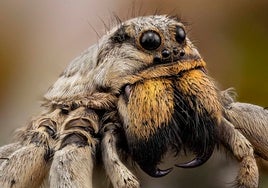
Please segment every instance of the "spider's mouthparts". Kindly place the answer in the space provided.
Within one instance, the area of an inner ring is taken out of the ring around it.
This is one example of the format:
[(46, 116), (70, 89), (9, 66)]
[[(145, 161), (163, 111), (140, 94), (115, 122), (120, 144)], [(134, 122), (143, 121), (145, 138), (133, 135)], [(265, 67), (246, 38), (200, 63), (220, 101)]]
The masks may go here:
[(170, 168), (163, 170), (160, 169), (155, 166), (152, 166), (152, 167), (140, 165), (141, 169), (146, 173), (152, 177), (155, 177), (156, 178), (165, 176), (170, 173), (173, 169), (174, 168)]

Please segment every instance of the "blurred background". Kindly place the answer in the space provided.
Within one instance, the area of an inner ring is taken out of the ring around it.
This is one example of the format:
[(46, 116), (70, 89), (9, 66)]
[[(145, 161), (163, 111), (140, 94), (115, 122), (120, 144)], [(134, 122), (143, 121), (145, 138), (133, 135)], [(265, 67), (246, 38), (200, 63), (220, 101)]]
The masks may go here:
[[(132, 17), (132, 9), (136, 16), (152, 14), (157, 10), (163, 14), (168, 13), (180, 15), (184, 21), (189, 22), (189, 29), (188, 34), (206, 61), (211, 75), (218, 82), (221, 89), (225, 89), (234, 86), (239, 94), (239, 100), (264, 106), (268, 106), (268, 63), (267, 59), (268, 51), (268, 0), (253, 1), (249, 0), (224, 1), (206, 0), (201, 1), (177, 0), (148, 0), (144, 1), (106, 0), (95, 1), (91, 0), (48, 0), (44, 1), (28, 0), (0, 0), (0, 145), (6, 144), (10, 142), (15, 129), (24, 125), (33, 116), (41, 112), (40, 101), (48, 88), (57, 78), (67, 64), (89, 46), (97, 42), (98, 35), (103, 35), (105, 31), (103, 21), (109, 25), (115, 12), (123, 21)], [(176, 169), (169, 175), (160, 179), (150, 178), (141, 172), (142, 186), (158, 188), (163, 187), (197, 187), (212, 188), (230, 187), (235, 178), (237, 170), (237, 163), (232, 160), (227, 159), (225, 154), (215, 152), (211, 160), (200, 168), (187, 170)], [(262, 164), (261, 173), (261, 187), (268, 187), (268, 181), (267, 168)], [(105, 187), (106, 183), (102, 182), (99, 186)]]

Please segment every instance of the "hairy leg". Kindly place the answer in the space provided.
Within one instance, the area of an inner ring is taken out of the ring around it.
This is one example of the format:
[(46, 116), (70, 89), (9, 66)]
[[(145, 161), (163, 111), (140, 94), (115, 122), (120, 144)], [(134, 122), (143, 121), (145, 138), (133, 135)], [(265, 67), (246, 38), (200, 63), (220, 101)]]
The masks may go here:
[(82, 188), (86, 187), (88, 188), (92, 188), (92, 182), (93, 162), (92, 149), (90, 146), (78, 147), (74, 144), (66, 146), (60, 150), (55, 153), (53, 162), (51, 167), (50, 174), (50, 187), (57, 188)]
[(127, 168), (121, 161), (118, 155), (116, 146), (117, 140), (116, 125), (111, 123), (106, 125), (105, 126), (103, 130), (103, 138), (101, 143), (101, 147), (104, 166), (107, 173), (111, 181), (114, 188), (139, 188), (140, 186), (138, 181), (136, 177)]
[[(8, 158), (8, 159), (3, 162), (0, 167), (0, 184), (2, 188), (9, 187), (15, 188), (32, 187), (39, 187), (49, 169), (47, 165), (47, 161), (45, 157), (47, 153), (47, 146), (44, 144), (31, 143), (24, 146), (12, 153)], [(46, 139), (41, 137), (40, 137), (40, 139)]]
[(91, 111), (83, 107), (79, 107), (79, 108), (71, 112), (68, 117), (64, 122), (59, 132), (60, 136), (59, 142), (56, 147), (56, 151), (54, 155), (49, 175), (50, 187), (57, 188), (91, 188), (92, 186), (93, 161), (97, 140), (93, 138), (95, 133), (97, 133), (98, 129), (98, 118), (94, 111)]
[(235, 128), (229, 121), (224, 118), (223, 118), (221, 123), (219, 127), (219, 136), (222, 143), (235, 157), (240, 163), (240, 168), (238, 174), (236, 178), (236, 185), (234, 186), (241, 188), (257, 188), (258, 186), (258, 182), (259, 176), (258, 169), (254, 155), (254, 151), (252, 146), (250, 142), (237, 130)]

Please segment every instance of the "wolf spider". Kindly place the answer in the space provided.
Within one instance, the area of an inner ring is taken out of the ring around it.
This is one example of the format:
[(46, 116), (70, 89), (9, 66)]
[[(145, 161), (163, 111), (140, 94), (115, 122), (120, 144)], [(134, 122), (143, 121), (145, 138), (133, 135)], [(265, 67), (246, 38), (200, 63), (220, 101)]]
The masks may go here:
[[(232, 90), (220, 91), (207, 73), (206, 64), (195, 47), (187, 37), (185, 26), (175, 17), (163, 15), (155, 15), (135, 18), (121, 23), (101, 38), (98, 43), (92, 46), (80, 56), (73, 60), (44, 96), (43, 104), (44, 112), (35, 118), (25, 127), (19, 130), (16, 142), (0, 147), (0, 187), (38, 187), (42, 186), (57, 187), (92, 187), (92, 174), (95, 161), (101, 160), (106, 172), (114, 187), (140, 187), (139, 181), (125, 164), (126, 156), (130, 158), (147, 174), (154, 177), (160, 177), (168, 174), (173, 168), (162, 170), (157, 167), (164, 155), (169, 151), (174, 152), (178, 157), (181, 151), (187, 150), (197, 156), (191, 161), (175, 166), (185, 168), (193, 168), (201, 165), (209, 159), (216, 146), (221, 146), (239, 161), (240, 167), (236, 180), (236, 187), (258, 188), (258, 169), (255, 156), (268, 160), (268, 112), (264, 108), (250, 104), (235, 102)], [(95, 156), (98, 150), (101, 154), (101, 159)]]

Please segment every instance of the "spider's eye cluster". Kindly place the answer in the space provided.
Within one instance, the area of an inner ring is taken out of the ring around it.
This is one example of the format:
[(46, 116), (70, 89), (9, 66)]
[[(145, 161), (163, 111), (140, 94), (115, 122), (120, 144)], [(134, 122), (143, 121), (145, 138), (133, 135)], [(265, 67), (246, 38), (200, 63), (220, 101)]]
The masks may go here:
[(146, 31), (141, 35), (140, 40), (140, 44), (144, 49), (149, 50), (154, 50), (158, 48), (161, 44), (161, 39), (160, 35), (156, 32), (151, 30), (147, 30), (149, 31)]
[(186, 35), (186, 34), (183, 28), (179, 26), (176, 26), (176, 33), (175, 38), (177, 42), (181, 44), (185, 41)]
[[(146, 50), (156, 50), (161, 44), (162, 40), (160, 34), (153, 30), (148, 30), (144, 32), (143, 32), (139, 40), (139, 42), (142, 48), (143, 48)], [(186, 37), (186, 34), (184, 28), (180, 26), (176, 26), (175, 34), (175, 38), (178, 43), (181, 44), (185, 41)]]

